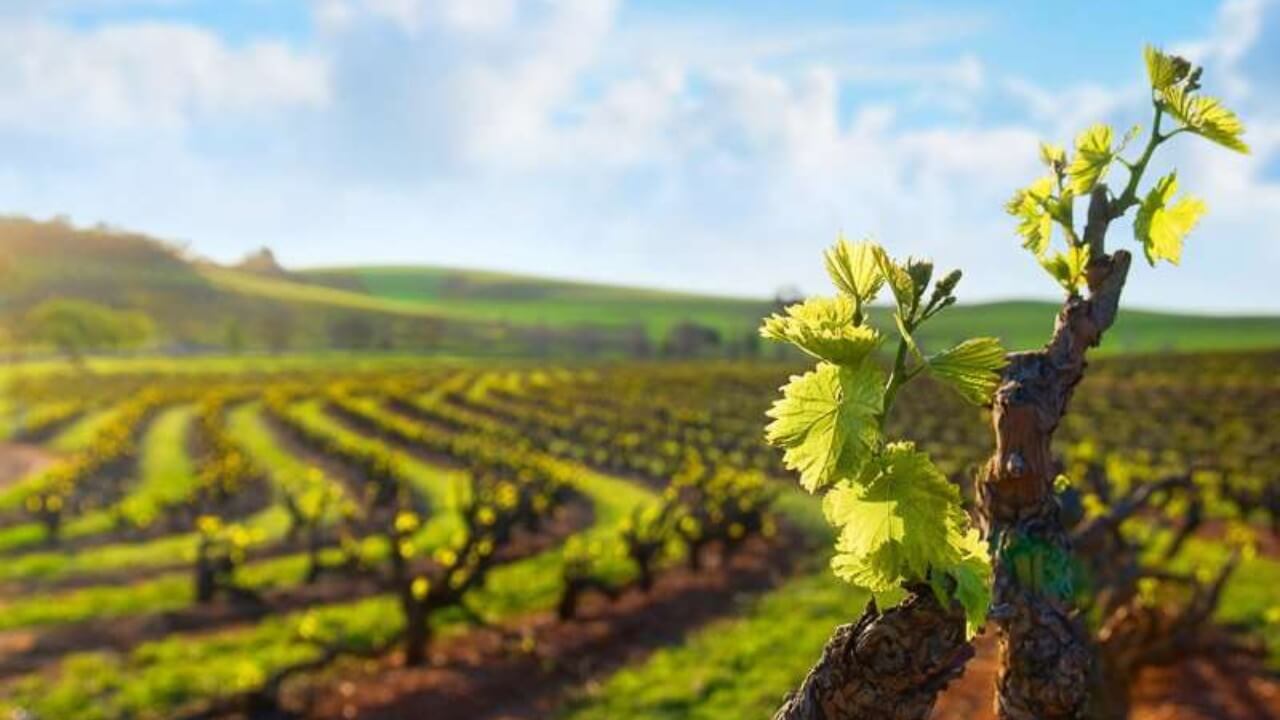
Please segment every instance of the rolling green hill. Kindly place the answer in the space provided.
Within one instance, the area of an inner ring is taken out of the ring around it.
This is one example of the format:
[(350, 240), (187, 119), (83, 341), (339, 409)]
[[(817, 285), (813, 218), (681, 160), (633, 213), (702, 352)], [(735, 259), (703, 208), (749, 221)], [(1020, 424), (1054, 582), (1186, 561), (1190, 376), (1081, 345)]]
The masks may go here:
[[(150, 344), (151, 350), (204, 351), (268, 349), (298, 351), (329, 349), (449, 352), (453, 354), (588, 357), (658, 352), (672, 331), (692, 324), (715, 331), (721, 340), (710, 353), (750, 350), (760, 318), (774, 309), (769, 301), (623, 287), (491, 272), (430, 267), (355, 267), (286, 271), (276, 266), (265, 249), (256, 262), (235, 269), (197, 260), (180, 250), (145, 236), (101, 228), (81, 229), (62, 223), (0, 217), (0, 337), (21, 345), (24, 319), (32, 307), (52, 298), (72, 298), (145, 313), (155, 321), (158, 336)], [(1280, 347), (1280, 317), (1218, 317), (1126, 310), (1103, 346), (1109, 352)], [(1033, 348), (1043, 342), (1052, 326), (1056, 302), (1011, 301), (954, 307), (937, 318), (919, 339), (930, 349), (972, 335), (995, 335), (1013, 349)], [(879, 309), (875, 320), (887, 327), (887, 311)]]
[[(1123, 308), (1116, 322), (1106, 335), (1101, 350), (1112, 353), (1164, 351), (1193, 351), (1267, 348), (1280, 346), (1280, 316), (1224, 316), (1177, 314)], [(942, 343), (976, 335), (999, 336), (1009, 349), (1035, 349), (1048, 340), (1059, 305), (1055, 303), (1036, 301), (1005, 301), (954, 307), (934, 318), (922, 334), (922, 342)]]
[[(771, 302), (613, 286), (471, 270), (407, 266), (331, 268), (295, 272), (294, 277), (360, 298), (375, 298), (403, 308), (411, 306), (457, 318), (566, 326), (586, 323), (641, 324), (657, 336), (679, 322), (691, 321), (717, 328), (728, 337), (756, 327), (761, 317), (773, 311)], [(1191, 315), (1125, 309), (1102, 348), (1110, 352), (1260, 348), (1280, 346), (1280, 317)], [(940, 344), (977, 335), (998, 336), (1011, 348), (1028, 349), (1042, 345), (1052, 328), (1058, 303), (1016, 300), (956, 306), (936, 318), (922, 335), (922, 342)], [(892, 325), (885, 309), (877, 309), (875, 322), (887, 329)]]
[[(184, 352), (232, 349), (311, 350), (347, 346), (352, 339), (360, 341), (355, 349), (382, 347), (425, 350), (444, 342), (447, 329), (437, 315), (426, 313), (388, 313), (383, 303), (371, 298), (307, 301), (309, 295), (326, 289), (293, 283), (270, 276), (225, 269), (194, 259), (180, 249), (145, 236), (102, 228), (77, 228), (61, 221), (39, 222), (21, 218), (0, 218), (0, 341), (28, 349), (39, 342), (32, 339), (31, 311), (45, 302), (64, 299), (85, 301), (114, 309), (142, 311), (154, 321), (156, 334), (147, 345), (153, 350)], [(273, 294), (257, 286), (271, 287), (273, 281), (284, 283), (284, 291)]]
[(688, 321), (717, 329), (722, 335), (733, 336), (754, 328), (771, 304), (762, 300), (731, 298), (597, 284), (482, 271), (426, 267), (355, 267), (351, 268), (309, 270), (294, 273), (297, 279), (385, 300), (416, 304), (459, 319), (564, 327), (591, 324), (643, 327), (657, 338), (666, 333), (672, 326)]

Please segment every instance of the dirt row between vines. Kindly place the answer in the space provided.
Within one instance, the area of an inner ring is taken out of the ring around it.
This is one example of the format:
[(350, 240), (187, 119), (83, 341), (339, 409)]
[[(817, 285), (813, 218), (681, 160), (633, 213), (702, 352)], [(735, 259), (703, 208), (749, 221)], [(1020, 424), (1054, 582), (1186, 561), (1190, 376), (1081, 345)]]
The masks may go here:
[[(1274, 720), (1280, 718), (1280, 678), (1268, 673), (1256, 659), (1220, 659), (1216, 661), (1196, 658), (1167, 667), (1149, 669), (1142, 674), (1133, 690), (1133, 711), (1129, 720)], [(940, 698), (934, 714), (935, 720), (996, 720), (994, 709), (994, 690), (999, 667), (997, 645), (993, 635), (989, 632), (976, 641), (977, 656), (967, 664), (964, 675), (948, 687)]]
[(0, 491), (21, 479), (54, 463), (61, 456), (37, 444), (25, 442), (0, 442)]

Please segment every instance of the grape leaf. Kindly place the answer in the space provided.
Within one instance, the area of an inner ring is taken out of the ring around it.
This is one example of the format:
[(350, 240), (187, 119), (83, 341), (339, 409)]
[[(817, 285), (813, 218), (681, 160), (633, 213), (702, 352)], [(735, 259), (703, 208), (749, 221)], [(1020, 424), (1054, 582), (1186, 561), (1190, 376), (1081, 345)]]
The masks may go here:
[(840, 531), (836, 545), (837, 557), (848, 556), (858, 561), (841, 560), (840, 567), (857, 571), (858, 578), (871, 590), (893, 577), (908, 580), (925, 578), (931, 567), (942, 568), (958, 563), (961, 557), (951, 542), (953, 530), (961, 521), (959, 490), (911, 442), (897, 442), (887, 446), (882, 454), (867, 464), (855, 479), (841, 481), (824, 498), (824, 512), (829, 522)]
[(1191, 69), (1190, 63), (1182, 58), (1167, 54), (1151, 45), (1147, 45), (1144, 50), (1144, 56), (1151, 87), (1158, 92), (1177, 84), (1186, 78)]
[[(966, 532), (953, 534), (950, 542), (960, 555), (960, 560), (942, 571), (954, 581), (954, 589), (951, 594), (966, 611), (968, 637), (974, 637), (985, 622), (991, 600), (992, 569), (987, 545), (978, 530), (970, 528)], [(935, 593), (944, 590), (938, 586), (940, 576), (933, 575)]]
[(895, 548), (887, 546), (868, 556), (862, 556), (838, 552), (831, 558), (831, 568), (836, 577), (850, 584), (864, 589), (876, 596), (877, 604), (882, 608), (886, 608), (896, 603), (882, 604), (881, 597), (900, 589), (903, 578), (898, 571), (894, 556)]
[(1090, 256), (1090, 251), (1088, 245), (1071, 245), (1065, 253), (1059, 252), (1049, 257), (1040, 258), (1040, 264), (1069, 294), (1077, 292), (1086, 282), (1085, 270), (1088, 264)]
[(1234, 113), (1223, 106), (1218, 99), (1200, 95), (1193, 95), (1180, 86), (1170, 86), (1162, 90), (1163, 107), (1188, 130), (1223, 146), (1245, 154), (1249, 153), (1249, 147), (1240, 137), (1245, 131), (1244, 125)]
[(1113, 132), (1110, 126), (1100, 123), (1092, 126), (1081, 133), (1076, 140), (1076, 155), (1066, 171), (1070, 179), (1070, 186), (1074, 194), (1082, 196), (1088, 194), (1105, 174), (1108, 168), (1115, 158), (1112, 148)]
[(893, 260), (883, 248), (876, 246), (872, 252), (882, 276), (892, 292), (899, 312), (904, 317), (911, 317), (914, 312), (916, 301), (916, 287), (911, 275), (906, 268)]
[(970, 402), (979, 405), (987, 405), (1000, 380), (1000, 372), (1006, 364), (1006, 351), (995, 338), (983, 337), (967, 340), (953, 347), (930, 356), (927, 361), (930, 372)]
[(883, 283), (883, 278), (875, 257), (876, 244), (869, 241), (851, 243), (842, 236), (833, 247), (825, 252), (824, 256), (827, 271), (833, 282), (840, 291), (853, 298), (859, 307), (873, 301)]
[(812, 492), (860, 469), (880, 437), (877, 418), (883, 407), (885, 374), (869, 361), (853, 368), (823, 362), (812, 371), (792, 378), (782, 389), (783, 397), (774, 403), (767, 415), (775, 420), (766, 427), (766, 438), (772, 444), (785, 450), (783, 460), (787, 468), (800, 471), (802, 487)]
[(1179, 264), (1183, 239), (1194, 227), (1206, 211), (1205, 203), (1197, 198), (1185, 196), (1175, 203), (1169, 204), (1177, 190), (1176, 171), (1159, 180), (1143, 200), (1137, 212), (1134, 224), (1135, 237), (1143, 244), (1144, 252), (1149, 263), (1154, 266), (1158, 260), (1164, 259), (1175, 265)]
[(767, 339), (789, 342), (813, 357), (841, 365), (856, 366), (879, 345), (881, 337), (878, 331), (868, 326), (855, 326), (856, 300), (842, 295), (835, 298), (813, 298), (788, 307), (785, 314), (775, 314), (765, 320), (760, 332)]
[(1023, 246), (1031, 251), (1039, 258), (1050, 248), (1054, 216), (1049, 212), (1048, 204), (1051, 200), (1054, 181), (1052, 177), (1046, 176), (1036, 181), (1026, 188), (1018, 191), (1014, 195), (1006, 204), (1006, 211), (1020, 220), (1017, 231), (1024, 239)]
[(1059, 166), (1065, 166), (1066, 160), (1066, 153), (1063, 147), (1051, 143), (1039, 142), (1039, 148), (1041, 161), (1049, 168), (1056, 171)]

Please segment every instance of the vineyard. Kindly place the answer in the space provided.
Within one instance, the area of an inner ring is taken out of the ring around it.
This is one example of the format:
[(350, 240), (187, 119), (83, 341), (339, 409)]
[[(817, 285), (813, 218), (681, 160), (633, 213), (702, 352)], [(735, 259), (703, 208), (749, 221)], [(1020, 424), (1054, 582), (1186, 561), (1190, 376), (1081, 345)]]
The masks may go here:
[[(830, 628), (857, 614), (867, 597), (828, 572), (831, 536), (820, 502), (800, 491), (763, 432), (770, 400), (801, 366), (783, 362), (626, 363), (592, 366), (372, 363), (260, 368), (173, 363), (162, 370), (41, 370), (8, 377), (6, 452), (31, 460), (0, 483), (0, 710), (13, 718), (542, 718), (765, 717), (802, 677)], [(1231, 638), (1236, 666), (1210, 669), (1181, 658), (1149, 663), (1135, 696), (1138, 709), (1188, 702), (1188, 717), (1265, 717), (1280, 710), (1280, 685), (1269, 679), (1280, 663), (1280, 360), (1275, 352), (1111, 357), (1094, 362), (1057, 437), (1063, 495), (1075, 509), (1077, 545), (1112, 554), (1136, 548), (1145, 567), (1212, 592), (1196, 599), (1199, 618)], [(986, 411), (923, 379), (900, 394), (888, 431), (927, 453), (968, 507), (974, 502), (973, 477), (992, 447)], [(979, 660), (940, 700), (938, 717), (983, 717), (990, 707), (990, 649), (979, 641)], [(1229, 683), (1232, 705), (1204, 709), (1204, 683)], [(1163, 587), (1135, 577), (1143, 603), (1164, 603)]]

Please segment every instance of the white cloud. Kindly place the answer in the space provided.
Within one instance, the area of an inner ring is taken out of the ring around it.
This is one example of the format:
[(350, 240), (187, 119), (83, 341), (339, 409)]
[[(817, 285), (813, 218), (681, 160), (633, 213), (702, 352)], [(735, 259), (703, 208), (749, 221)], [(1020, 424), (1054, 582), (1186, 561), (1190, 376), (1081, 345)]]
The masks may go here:
[(318, 58), (298, 53), (279, 43), (259, 42), (233, 49), (211, 32), (191, 26), (144, 22), (80, 31), (34, 18), (0, 24), (0, 47), (5, 47), (6, 61), (0, 65), (0, 127), (43, 133), (159, 128), (180, 129), (201, 118), (220, 120), (296, 106), (320, 107), (328, 100), (325, 64)]

